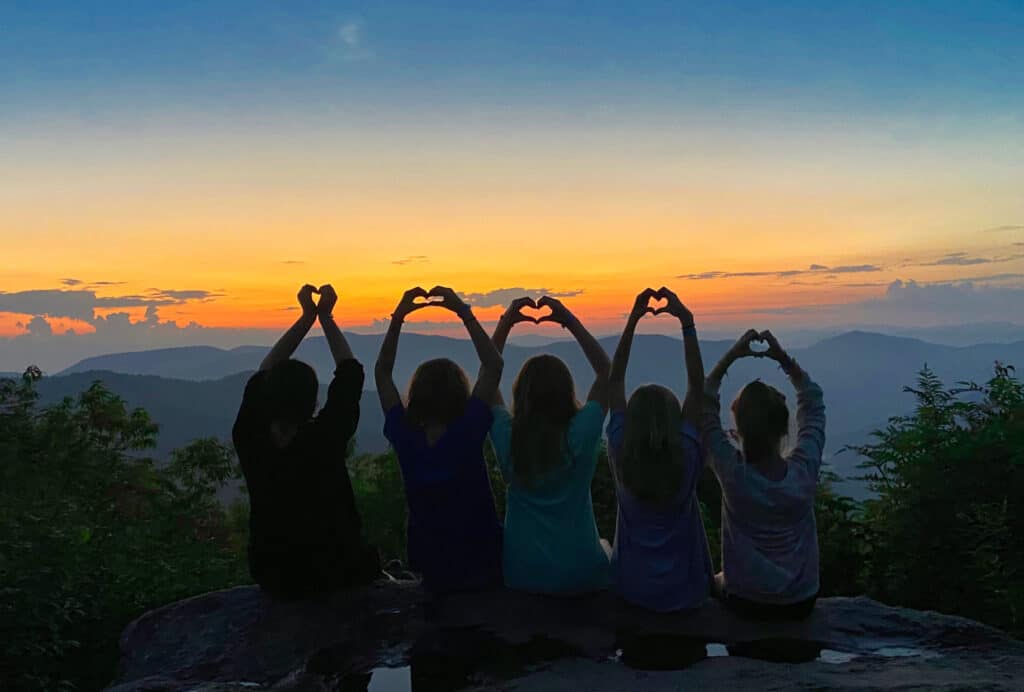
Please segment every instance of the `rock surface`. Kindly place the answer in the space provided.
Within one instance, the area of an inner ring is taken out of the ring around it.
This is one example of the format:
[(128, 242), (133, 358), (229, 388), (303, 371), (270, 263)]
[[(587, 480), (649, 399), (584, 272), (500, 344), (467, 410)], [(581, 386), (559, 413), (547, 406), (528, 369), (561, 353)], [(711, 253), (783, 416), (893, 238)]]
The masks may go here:
[(712, 601), (689, 615), (655, 615), (623, 605), (609, 593), (572, 599), (554, 599), (502, 591), (428, 600), (414, 583), (382, 582), (363, 589), (313, 602), (273, 603), (254, 587), (241, 587), (202, 595), (149, 612), (126, 628), (122, 636), (119, 676), (111, 690), (126, 692), (133, 690), (377, 690), (384, 692), (469, 689), (542, 690), (663, 690), (696, 689), (763, 690), (841, 689), (848, 690), (1024, 690), (1024, 644), (994, 629), (966, 619), (884, 606), (867, 598), (823, 598), (811, 618), (801, 623), (757, 623), (739, 620)]

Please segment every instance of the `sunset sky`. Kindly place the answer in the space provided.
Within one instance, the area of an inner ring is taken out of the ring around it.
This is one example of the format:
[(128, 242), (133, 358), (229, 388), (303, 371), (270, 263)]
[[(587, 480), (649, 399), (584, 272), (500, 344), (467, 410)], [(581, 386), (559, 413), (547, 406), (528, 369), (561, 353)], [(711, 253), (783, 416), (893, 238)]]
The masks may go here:
[[(338, 313), (346, 325), (374, 331), (408, 286), (446, 284), (471, 295), (482, 318), (495, 318), (510, 288), (558, 293), (601, 333), (613, 331), (639, 288), (665, 284), (675, 288), (705, 324), (727, 328), (754, 320), (775, 324), (937, 324), (1024, 320), (1024, 2), (783, 2), (505, 3), (362, 3), (248, 0), (244, 2), (6, 2), (0, 13), (0, 352), (22, 339), (81, 339), (107, 328), (125, 345), (175, 343), (177, 332), (204, 328), (279, 328), (290, 323), (297, 285), (333, 281), (343, 298)], [(424, 310), (422, 320), (445, 319)]]

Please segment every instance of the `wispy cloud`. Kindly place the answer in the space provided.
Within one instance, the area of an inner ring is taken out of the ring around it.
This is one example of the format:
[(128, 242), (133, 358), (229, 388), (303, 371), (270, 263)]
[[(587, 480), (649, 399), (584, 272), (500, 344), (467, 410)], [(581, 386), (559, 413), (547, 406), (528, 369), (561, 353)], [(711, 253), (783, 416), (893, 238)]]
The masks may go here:
[(82, 280), (74, 278), (61, 278), (61, 284), (69, 287), (73, 286), (77, 286), (83, 283)]
[(526, 296), (537, 298), (546, 295), (557, 298), (568, 298), (580, 295), (585, 292), (581, 289), (568, 291), (556, 291), (546, 288), (530, 288), (515, 287), (511, 288), (502, 288), (480, 293), (463, 293), (459, 295), (468, 303), (475, 306), (483, 307), (506, 306), (514, 299)]
[(391, 264), (404, 266), (404, 265), (424, 263), (428, 262), (429, 260), (428, 256), (422, 255), (417, 255), (413, 256), (410, 256), (394, 260), (392, 260)]
[(873, 264), (845, 265), (831, 267), (819, 264), (811, 264), (805, 269), (799, 269), (739, 272), (713, 271), (679, 275), (675, 278), (687, 280), (703, 280), (760, 277), (786, 278), (807, 275), (832, 275), (862, 273), (866, 273), (882, 271), (882, 267)]
[(303, 265), (307, 263), (301, 260), (282, 260), (279, 264), (290, 265)]
[(957, 252), (948, 254), (935, 261), (921, 264), (920, 266), (968, 266), (991, 263), (993, 260), (989, 258), (975, 257), (971, 257), (965, 252)]
[(983, 232), (1001, 232), (1024, 231), (1024, 225), (1003, 225), (999, 226), (983, 229)]
[(360, 61), (370, 59), (373, 55), (366, 45), (365, 28), (361, 21), (353, 19), (345, 21), (339, 25), (336, 31), (336, 44), (342, 58), (346, 61)]

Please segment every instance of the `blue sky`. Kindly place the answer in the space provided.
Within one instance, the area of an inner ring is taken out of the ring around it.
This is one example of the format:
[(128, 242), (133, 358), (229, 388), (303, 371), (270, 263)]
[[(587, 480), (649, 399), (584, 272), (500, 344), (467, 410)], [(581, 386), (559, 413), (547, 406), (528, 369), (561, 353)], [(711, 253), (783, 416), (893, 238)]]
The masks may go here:
[(424, 103), (430, 108), (459, 107), (560, 109), (591, 104), (640, 101), (654, 108), (716, 109), (726, 104), (765, 109), (881, 112), (942, 110), (1018, 112), (1024, 100), (1024, 2), (779, 2), (511, 3), (169, 2), (6, 2), (0, 10), (0, 92), (7, 115), (81, 109), (104, 113), (158, 107), (166, 97), (217, 108), (268, 106), (300, 110), (303, 99), (338, 101), (357, 98), (377, 103)]

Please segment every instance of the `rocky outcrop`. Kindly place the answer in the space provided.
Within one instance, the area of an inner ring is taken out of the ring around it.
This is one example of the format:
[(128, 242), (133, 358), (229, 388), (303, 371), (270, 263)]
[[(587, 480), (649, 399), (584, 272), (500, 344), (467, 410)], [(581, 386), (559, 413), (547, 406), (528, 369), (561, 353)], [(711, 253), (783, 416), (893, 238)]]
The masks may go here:
[(840, 689), (851, 690), (1024, 689), (1024, 645), (997, 630), (962, 618), (889, 607), (866, 598), (824, 598), (810, 619), (799, 623), (767, 624), (739, 620), (711, 600), (699, 611), (688, 615), (658, 615), (631, 608), (608, 594), (569, 599), (554, 599), (502, 591), (428, 600), (413, 583), (381, 582), (367, 588), (315, 601), (276, 604), (254, 587), (241, 587), (202, 595), (149, 612), (126, 628), (122, 636), (119, 676), (111, 690), (384, 690), (506, 689), (511, 690), (662, 690), (694, 689), (761, 690)]

